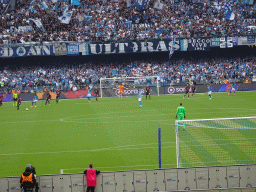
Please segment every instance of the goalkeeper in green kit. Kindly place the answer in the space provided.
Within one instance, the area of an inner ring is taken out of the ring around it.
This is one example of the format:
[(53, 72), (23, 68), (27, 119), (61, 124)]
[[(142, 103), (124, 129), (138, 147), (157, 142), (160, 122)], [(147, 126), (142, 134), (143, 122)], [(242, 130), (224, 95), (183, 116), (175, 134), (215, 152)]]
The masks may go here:
[[(176, 119), (178, 115), (178, 120), (184, 120), (186, 117), (185, 113), (185, 109), (182, 105), (182, 104), (181, 102), (179, 107), (177, 107), (176, 117)], [(185, 131), (185, 123), (183, 123), (183, 131)], [(178, 130), (181, 130), (179, 128), (178, 126)]]

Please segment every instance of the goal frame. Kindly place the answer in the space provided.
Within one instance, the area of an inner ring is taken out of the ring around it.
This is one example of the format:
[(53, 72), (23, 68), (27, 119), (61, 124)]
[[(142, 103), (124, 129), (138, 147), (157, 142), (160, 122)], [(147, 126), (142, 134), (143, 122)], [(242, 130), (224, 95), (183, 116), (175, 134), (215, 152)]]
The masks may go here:
[[(100, 78), (100, 94), (101, 98), (103, 98), (102, 93), (102, 81), (105, 80), (122, 80), (120, 81), (124, 80), (125, 82), (125, 79), (135, 79), (150, 78), (157, 78), (157, 79), (160, 77), (158, 76), (142, 76), (140, 77), (126, 77), (110, 78)], [(158, 79), (157, 82), (157, 96), (159, 96), (159, 81)]]
[[(177, 164), (177, 168), (180, 168), (180, 164), (179, 149), (179, 134), (178, 125), (181, 124), (188, 122), (194, 122), (205, 121), (209, 121), (226, 120), (231, 120), (248, 119), (256, 119), (256, 116), (253, 116), (249, 117), (239, 117), (227, 118), (223, 118), (207, 119), (202, 119), (186, 120), (176, 120), (175, 123), (176, 140), (176, 152)], [(228, 129), (230, 128), (225, 128)], [(234, 129), (236, 129), (235, 127)]]

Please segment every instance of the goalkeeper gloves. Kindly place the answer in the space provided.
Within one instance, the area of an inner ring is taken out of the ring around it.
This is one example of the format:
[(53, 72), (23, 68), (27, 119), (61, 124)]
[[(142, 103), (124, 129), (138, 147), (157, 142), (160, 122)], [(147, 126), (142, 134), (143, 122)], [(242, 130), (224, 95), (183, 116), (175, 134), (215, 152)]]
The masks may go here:
[(177, 114), (175, 118), (177, 119)]
[(184, 118), (186, 118), (186, 115), (184, 115)]

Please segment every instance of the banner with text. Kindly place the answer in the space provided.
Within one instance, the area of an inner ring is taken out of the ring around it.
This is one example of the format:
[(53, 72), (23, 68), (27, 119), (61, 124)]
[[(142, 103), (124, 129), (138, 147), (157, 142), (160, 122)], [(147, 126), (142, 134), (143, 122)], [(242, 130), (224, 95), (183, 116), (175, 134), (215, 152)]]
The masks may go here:
[(188, 39), (188, 51), (208, 51), (210, 50), (211, 42), (211, 38), (190, 38), (192, 39)]
[[(167, 39), (169, 40), (164, 40), (144, 41), (127, 42), (123, 43), (102, 43), (88, 44), (89, 51), (89, 55), (100, 54), (107, 54), (128, 53), (138, 53), (155, 52), (159, 52), (170, 51), (172, 43), (172, 39)], [(180, 43), (179, 39), (175, 40), (174, 50), (177, 51), (181, 51)]]
[(38, 46), (29, 46), (11, 47), (0, 47), (0, 57), (18, 57), (35, 56), (48, 56), (53, 55), (53, 46), (51, 45), (40, 45)]

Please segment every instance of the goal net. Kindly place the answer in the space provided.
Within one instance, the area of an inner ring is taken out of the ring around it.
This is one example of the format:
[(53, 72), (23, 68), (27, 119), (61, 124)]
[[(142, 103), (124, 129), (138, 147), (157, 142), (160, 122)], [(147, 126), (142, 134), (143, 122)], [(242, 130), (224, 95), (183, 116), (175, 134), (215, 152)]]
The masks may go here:
[(189, 120), (175, 121), (176, 139), (177, 167), (211, 166), (234, 164), (251, 164), (256, 163), (256, 117), (242, 117), (238, 118), (231, 118), (209, 119)]
[(104, 97), (118, 97), (119, 95), (119, 89), (115, 89), (120, 85), (121, 85), (128, 89), (123, 89), (123, 95), (124, 97), (131, 96), (137, 96), (138, 94), (138, 88), (142, 93), (142, 95), (145, 95), (145, 89), (147, 85), (151, 88), (150, 94), (153, 95), (159, 95), (159, 77), (155, 76), (148, 76), (146, 77), (132, 77), (112, 78), (101, 78), (100, 81), (100, 89), (101, 95), (100, 93), (101, 98)]

